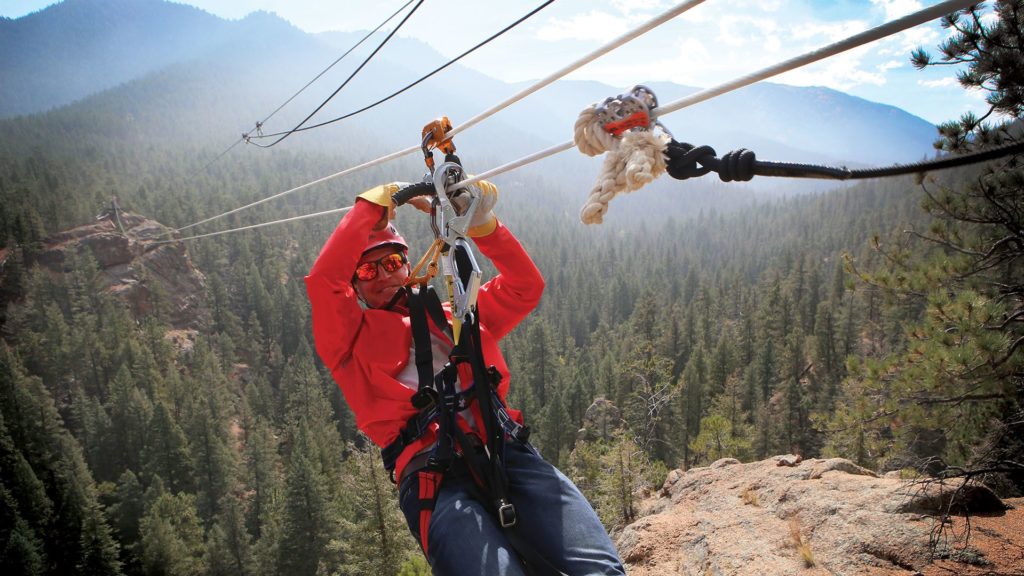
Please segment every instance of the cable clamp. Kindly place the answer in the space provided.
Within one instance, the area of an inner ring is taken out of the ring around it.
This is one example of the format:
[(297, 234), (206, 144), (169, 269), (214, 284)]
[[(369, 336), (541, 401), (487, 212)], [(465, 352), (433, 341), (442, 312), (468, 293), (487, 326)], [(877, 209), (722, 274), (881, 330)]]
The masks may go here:
[(651, 89), (642, 85), (636, 85), (629, 92), (607, 98), (600, 104), (596, 106), (596, 115), (602, 129), (617, 138), (627, 131), (646, 131), (658, 127), (667, 134), (672, 135), (659, 121), (653, 119), (653, 111), (658, 105), (657, 97)]

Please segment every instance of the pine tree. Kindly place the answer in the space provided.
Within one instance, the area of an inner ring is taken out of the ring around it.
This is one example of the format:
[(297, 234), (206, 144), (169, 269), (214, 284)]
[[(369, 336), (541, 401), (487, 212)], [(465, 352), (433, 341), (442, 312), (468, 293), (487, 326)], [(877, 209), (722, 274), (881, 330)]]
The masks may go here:
[(140, 523), (142, 551), (141, 557), (143, 572), (146, 576), (197, 576), (203, 573), (205, 566), (203, 560), (205, 550), (202, 527), (196, 511), (195, 497), (184, 493), (174, 494), (164, 492), (157, 497)]
[[(864, 270), (850, 258), (848, 264), (868, 286), (885, 294), (898, 315), (924, 307), (925, 313), (880, 357), (852, 364), (845, 392), (850, 402), (833, 417), (830, 450), (854, 450), (868, 462), (878, 462), (887, 457), (940, 460), (954, 474), (1000, 481), (999, 473), (1019, 491), (1024, 485), (1024, 469), (1020, 465), (1021, 406), (1024, 365), (1024, 179), (1020, 154), (985, 167), (977, 177), (964, 182), (923, 180), (923, 207), (931, 219), (926, 227), (916, 227), (906, 242), (873, 241), (885, 264)], [(939, 46), (940, 62), (921, 48), (911, 58), (917, 68), (939, 65), (964, 65), (958, 77), (962, 86), (984, 92), (990, 110), (980, 118), (971, 113), (939, 126), (938, 149), (960, 152), (1020, 141), (1019, 129), (1024, 107), (1024, 1), (1002, 0), (995, 3), (993, 19), (984, 15), (980, 4), (946, 17), (943, 24), (951, 32)], [(921, 436), (934, 436), (935, 441), (921, 444)], [(989, 122), (1001, 114), (1006, 120)]]
[(243, 503), (234, 496), (230, 495), (225, 497), (220, 506), (221, 510), (207, 536), (207, 544), (205, 561), (208, 576), (251, 576), (256, 574), (250, 537), (245, 528)]
[(421, 556), (417, 542), (409, 534), (405, 519), (397, 505), (397, 493), (382, 466), (379, 449), (368, 442), (369, 449), (365, 451), (352, 447), (345, 468), (346, 490), (349, 495), (342, 539), (331, 543), (332, 547), (339, 550), (344, 561), (341, 572), (348, 575), (375, 574), (388, 575), (397, 574), (401, 565), (415, 556)]

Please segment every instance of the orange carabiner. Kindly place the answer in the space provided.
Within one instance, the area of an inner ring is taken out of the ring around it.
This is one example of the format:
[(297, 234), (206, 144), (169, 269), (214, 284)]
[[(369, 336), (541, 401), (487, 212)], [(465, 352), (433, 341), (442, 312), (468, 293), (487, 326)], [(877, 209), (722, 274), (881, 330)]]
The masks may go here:
[(450, 137), (446, 139), (445, 135), (452, 130), (452, 126), (446, 115), (432, 121), (425, 125), (422, 131), (422, 150), (424, 154), (424, 159), (427, 167), (431, 173), (434, 171), (434, 163), (432, 150), (435, 148), (446, 154), (454, 154), (456, 148)]

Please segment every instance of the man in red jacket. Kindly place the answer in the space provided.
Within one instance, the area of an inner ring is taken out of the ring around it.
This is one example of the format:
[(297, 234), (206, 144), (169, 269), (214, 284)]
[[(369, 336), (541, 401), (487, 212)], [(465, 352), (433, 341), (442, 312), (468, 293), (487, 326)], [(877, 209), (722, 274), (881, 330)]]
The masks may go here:
[[(407, 244), (389, 222), (395, 208), (390, 196), (399, 190), (395, 183), (364, 191), (327, 241), (305, 281), (311, 302), (316, 349), (354, 411), (357, 426), (380, 447), (389, 448), (392, 456), (386, 463), (398, 480), (400, 504), (413, 534), (420, 542), (435, 574), (527, 574), (515, 549), (528, 548), (545, 560), (530, 563), (529, 573), (625, 574), (616, 552), (592, 508), (571, 481), (543, 459), (525, 439), (507, 438), (503, 459), (509, 498), (516, 509), (514, 535), (481, 499), (477, 483), (460, 457), (445, 471), (426, 470), (427, 457), (438, 442), (438, 422), (426, 422), (412, 434), (407, 427), (422, 414), (411, 401), (419, 386), (406, 285), (410, 275)], [(495, 391), (506, 419), (522, 425), (520, 412), (503, 407), (509, 386), (508, 370), (497, 343), (538, 304), (545, 282), (516, 237), (492, 214), (498, 191), (490, 182), (478, 183), (479, 206), (467, 231), (482, 254), (491, 260), (500, 273), (478, 289), (479, 351), (502, 377)], [(428, 322), (434, 374), (444, 369), (453, 345), (448, 327)], [(457, 425), (465, 437), (479, 438), (480, 406), (472, 402), (458, 410)], [(467, 390), (474, 380), (469, 365), (458, 366), (457, 390)], [(450, 321), (451, 313), (446, 304), (444, 314)]]

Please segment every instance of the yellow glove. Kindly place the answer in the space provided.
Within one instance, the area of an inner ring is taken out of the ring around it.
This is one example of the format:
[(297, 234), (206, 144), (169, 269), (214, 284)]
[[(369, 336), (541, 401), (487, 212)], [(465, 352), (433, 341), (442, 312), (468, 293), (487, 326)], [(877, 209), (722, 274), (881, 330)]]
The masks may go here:
[[(479, 237), (489, 235), (497, 228), (497, 220), (493, 210), (499, 195), (497, 187), (489, 181), (482, 180), (473, 185), (478, 199), (478, 204), (466, 234), (471, 237)], [(461, 194), (455, 195), (452, 199), (453, 204), (463, 213), (468, 206), (470, 191), (464, 187)]]
[(400, 187), (400, 183), (388, 183), (390, 184), (380, 185), (370, 189), (358, 195), (357, 197), (387, 209), (383, 217), (373, 228), (375, 230), (380, 230), (387, 226), (390, 219), (394, 217), (395, 206), (391, 196), (398, 191)]

